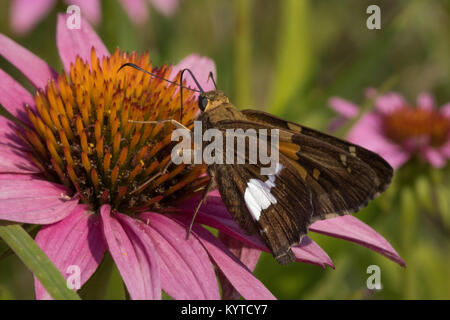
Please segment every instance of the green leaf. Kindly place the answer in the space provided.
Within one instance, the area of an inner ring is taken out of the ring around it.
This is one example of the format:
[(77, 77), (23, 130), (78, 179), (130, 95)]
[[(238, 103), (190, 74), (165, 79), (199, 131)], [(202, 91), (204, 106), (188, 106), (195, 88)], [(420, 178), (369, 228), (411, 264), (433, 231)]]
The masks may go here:
[[(13, 250), (3, 241), (0, 240), (0, 261), (3, 259), (7, 258), (9, 256), (14, 254)], [(27, 233), (34, 238), (39, 230), (40, 225), (25, 225), (24, 228)]]
[(48, 292), (54, 299), (65, 300), (78, 300), (80, 299), (76, 292), (68, 288), (65, 278), (63, 276), (51, 261), (30, 236), (19, 224), (8, 224), (4, 222), (0, 222), (0, 236), (30, 270), (39, 280)]

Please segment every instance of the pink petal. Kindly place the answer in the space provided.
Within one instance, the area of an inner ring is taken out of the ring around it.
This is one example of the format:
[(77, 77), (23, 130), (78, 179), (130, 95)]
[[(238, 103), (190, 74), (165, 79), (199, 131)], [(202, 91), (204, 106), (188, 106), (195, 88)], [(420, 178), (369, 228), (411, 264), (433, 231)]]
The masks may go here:
[(411, 154), (398, 145), (388, 140), (388, 138), (384, 136), (382, 129), (382, 118), (377, 114), (373, 112), (370, 112), (361, 117), (361, 118), (350, 131), (347, 136), (348, 140), (354, 143), (362, 146), (372, 151), (377, 153), (385, 159), (390, 165), (396, 169), (402, 165), (410, 158)]
[(80, 7), (81, 14), (91, 23), (95, 25), (98, 25), (101, 19), (101, 14), (100, 1), (98, 0), (65, 0), (66, 3), (70, 5), (71, 4), (76, 5)]
[[(196, 222), (210, 226), (233, 237), (246, 244), (263, 251), (271, 253), (270, 251), (261, 241), (257, 235), (251, 236), (244, 233), (234, 221), (224, 205), (220, 197), (215, 193), (211, 193), (208, 197), (206, 203), (203, 204), (196, 218)], [(298, 261), (312, 264), (320, 266), (324, 268), (327, 265), (334, 267), (333, 263), (326, 253), (316, 244), (312, 240), (305, 236), (302, 241), (303, 242), (292, 249)], [(192, 215), (198, 202), (198, 198), (185, 202), (181, 207), (185, 212), (187, 216)]]
[(207, 253), (200, 242), (193, 236), (186, 240), (186, 229), (174, 221), (160, 214), (147, 212), (140, 215), (143, 220), (148, 222), (148, 226), (143, 223), (143, 228), (151, 238), (160, 259), (161, 273), (161, 281), (163, 290), (174, 299), (220, 299), (219, 290), (214, 268)]
[(359, 109), (358, 106), (347, 100), (343, 99), (339, 97), (331, 97), (328, 102), (331, 108), (346, 118), (351, 118), (355, 117), (358, 113)]
[(161, 299), (160, 271), (155, 249), (151, 240), (134, 219), (118, 213), (111, 217), (111, 209), (109, 205), (103, 205), (100, 210), (103, 224), (104, 233), (109, 250), (118, 268), (132, 299), (138, 300), (151, 299)]
[[(44, 61), (34, 54), (6, 36), (0, 34), (0, 54), (8, 61), (23, 73), (28, 80), (37, 88), (44, 88), (49, 80), (56, 77), (57, 73)], [(34, 4), (34, 1), (30, 2)]]
[(148, 10), (146, 2), (143, 0), (120, 0), (120, 2), (125, 10), (126, 10), (129, 16), (131, 21), (138, 24), (142, 24), (147, 20), (148, 16)]
[(154, 7), (161, 13), (167, 16), (169, 16), (173, 15), (176, 10), (178, 6), (178, 0), (150, 0)]
[(0, 173), (25, 173), (23, 174), (38, 173), (41, 171), (30, 159), (28, 153), (30, 150), (28, 146), (18, 136), (15, 130), (22, 131), (20, 127), (13, 122), (5, 118), (0, 116)]
[(329, 266), (334, 269), (335, 267), (332, 261), (326, 252), (315, 242), (310, 238), (308, 236), (304, 236), (300, 244), (296, 246), (292, 247), (292, 250), (297, 259), (295, 261), (301, 262), (319, 265), (320, 266), (325, 269), (326, 266)]
[(27, 152), (22, 150), (13, 148), (7, 145), (0, 144), (0, 173), (17, 173), (28, 174), (35, 173), (39, 173), (42, 171), (30, 160)]
[[(247, 246), (234, 238), (227, 235), (219, 231), (219, 240), (226, 245), (226, 246), (249, 270), (253, 272), (260, 257), (261, 251), (257, 249)], [(221, 271), (218, 276), (219, 280), (221, 284), (222, 292), (222, 300), (235, 300), (240, 299), (240, 295)]]
[(334, 133), (335, 132), (343, 126), (349, 121), (348, 118), (341, 116), (339, 116), (332, 119), (328, 125), (328, 130), (330, 133)]
[(4, 146), (13, 149), (19, 149), (25, 151), (29, 151), (29, 148), (23, 140), (18, 137), (16, 130), (20, 132), (21, 131), (20, 127), (13, 122), (5, 118), (0, 116), (0, 146)]
[(62, 186), (42, 180), (34, 178), (30, 180), (20, 179), (15, 179), (13, 175), (9, 175), (4, 178), (0, 179), (0, 220), (5, 220), (25, 223), (38, 224), (50, 224), (61, 220), (68, 216), (77, 205), (79, 200), (76, 197), (70, 198), (66, 189)]
[(433, 97), (428, 93), (421, 93), (417, 98), (417, 104), (420, 109), (427, 110), (431, 110), (435, 108), (435, 103)]
[(387, 114), (391, 113), (399, 108), (406, 106), (406, 102), (405, 100), (401, 95), (394, 92), (391, 92), (384, 95), (379, 96), (376, 100), (375, 103), (376, 106), (378, 111), (383, 114)]
[[(225, 245), (221, 242), (208, 231), (195, 223), (192, 230), (192, 235), (199, 239), (221, 272), (225, 275), (232, 285), (240, 294), (244, 298), (248, 300), (271, 300), (276, 298), (270, 292), (252, 273), (246, 266), (227, 249)], [(187, 227), (189, 225), (189, 221), (185, 219), (180, 221)]]
[(91, 48), (94, 47), (99, 58), (101, 60), (103, 56), (109, 56), (109, 53), (101, 40), (85, 19), (81, 19), (81, 29), (69, 29), (66, 25), (66, 15), (62, 14), (58, 14), (57, 33), (57, 45), (60, 57), (67, 72), (70, 71), (70, 64), (75, 62), (77, 56), (86, 61), (91, 61)]
[[(214, 76), (214, 80), (218, 81), (217, 80), (216, 69), (214, 61), (209, 58), (205, 57), (201, 57), (197, 54), (193, 54), (188, 56), (178, 63), (173, 69), (170, 78), (174, 78), (182, 69), (189, 68), (198, 81), (200, 85), (203, 89), (205, 91), (215, 90), (212, 80), (208, 80), (209, 73), (212, 72)], [(194, 81), (191, 76), (186, 72), (183, 77), (183, 81), (185, 79), (188, 86), (192, 88), (198, 89)]]
[(383, 237), (370, 227), (353, 216), (347, 215), (344, 216), (318, 221), (312, 224), (309, 229), (311, 231), (354, 242), (361, 245), (378, 252), (404, 267), (405, 263), (398, 254), (387, 241)]
[(14, 31), (21, 34), (24, 34), (31, 30), (43, 17), (49, 13), (54, 5), (56, 0), (36, 0), (32, 1), (26, 0), (13, 0), (11, 3), (11, 10), (10, 14), (11, 20), (11, 26)]
[(431, 147), (425, 147), (423, 151), (422, 149), (422, 154), (425, 159), (433, 166), (436, 168), (440, 168), (444, 167), (446, 163), (446, 159), (445, 156), (435, 149)]
[(261, 254), (261, 251), (252, 247), (247, 246), (234, 238), (227, 235), (219, 231), (219, 238), (235, 256), (249, 268), (252, 272), (255, 268)]
[(36, 178), (35, 176), (28, 174), (0, 174), (0, 186), (2, 180), (22, 180), (26, 181), (35, 180)]
[(441, 147), (440, 152), (448, 158), (450, 158), (450, 138), (449, 141)]
[[(66, 278), (70, 276), (75, 276), (76, 270), (71, 270), (71, 268), (79, 268), (80, 282), (80, 287), (90, 278), (97, 268), (103, 257), (106, 247), (99, 217), (89, 210), (86, 205), (79, 205), (73, 210), (71, 214), (61, 221), (54, 224), (45, 226), (40, 230), (35, 239), (37, 243)], [(36, 299), (50, 299), (51, 297), (40, 283), (35, 276), (35, 285)]]
[(27, 124), (30, 124), (25, 108), (25, 105), (29, 105), (34, 110), (34, 101), (32, 97), (29, 92), (22, 87), (22, 86), (6, 73), (0, 69), (0, 104), (9, 112), (16, 118)]
[(450, 118), (450, 103), (448, 103), (444, 105), (440, 108), (441, 113), (445, 116), (449, 118)]

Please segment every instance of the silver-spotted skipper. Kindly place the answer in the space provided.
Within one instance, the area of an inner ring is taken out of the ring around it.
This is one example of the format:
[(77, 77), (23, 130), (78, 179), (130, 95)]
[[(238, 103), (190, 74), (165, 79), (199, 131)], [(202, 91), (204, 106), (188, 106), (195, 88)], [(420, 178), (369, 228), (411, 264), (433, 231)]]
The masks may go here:
[[(308, 227), (314, 221), (356, 212), (368, 204), (368, 202), (385, 190), (391, 181), (393, 170), (389, 164), (377, 154), (362, 147), (315, 130), (279, 118), (265, 112), (254, 110), (237, 110), (220, 90), (204, 92), (190, 70), (186, 69), (181, 73), (180, 87), (199, 92), (198, 105), (201, 111), (197, 120), (201, 121), (203, 130), (216, 129), (226, 135), (228, 129), (266, 129), (267, 133), (274, 129), (279, 129), (279, 159), (274, 173), (270, 175), (262, 175), (260, 169), (261, 163), (232, 164), (218, 163), (208, 165), (208, 173), (211, 179), (197, 210), (203, 202), (207, 193), (215, 182), (225, 205), (241, 228), (250, 234), (258, 234), (280, 264), (287, 264), (296, 260), (291, 247), (297, 245), (307, 232)], [(184, 71), (191, 73), (199, 89), (197, 90), (181, 86)], [(155, 76), (135, 65), (129, 63), (123, 66), (130, 66)]]

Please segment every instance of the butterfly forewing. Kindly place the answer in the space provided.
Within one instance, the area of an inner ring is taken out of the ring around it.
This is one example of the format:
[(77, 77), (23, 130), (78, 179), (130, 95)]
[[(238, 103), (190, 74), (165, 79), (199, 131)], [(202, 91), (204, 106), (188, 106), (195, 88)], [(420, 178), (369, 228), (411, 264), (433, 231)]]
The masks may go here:
[(390, 183), (393, 175), (393, 169), (384, 159), (377, 154), (360, 146), (313, 129), (285, 120), (262, 111), (254, 110), (243, 110), (242, 112), (248, 120), (284, 129), (296, 134), (315, 138), (338, 148), (343, 151), (352, 155), (360, 159), (370, 167), (376, 174), (378, 178), (377, 193), (381, 193), (386, 190)]
[[(312, 215), (312, 221), (332, 216), (356, 212), (366, 205), (377, 194), (380, 183), (380, 179), (372, 168), (362, 160), (348, 152), (321, 140), (282, 129), (280, 129), (280, 153), (289, 158), (291, 164), (296, 170), (297, 176), (303, 179), (313, 194), (314, 211)], [(250, 128), (271, 130), (276, 128), (268, 125), (244, 120), (226, 120), (217, 122), (216, 126), (222, 128), (241, 128), (245, 130)], [(284, 144), (288, 145), (288, 150), (284, 149)]]
[(306, 136), (292, 130), (272, 126), (266, 123), (243, 120), (225, 120), (215, 123), (215, 128), (221, 130), (226, 137), (227, 129), (239, 128), (244, 130), (253, 129), (280, 130), (279, 163), (276, 172), (273, 176), (260, 175), (261, 165), (244, 164), (240, 165), (211, 165), (210, 169), (215, 177), (225, 204), (243, 229), (249, 232), (258, 232), (280, 263), (288, 263), (293, 261), (294, 257), (290, 249), (294, 245), (298, 244), (312, 222), (338, 215), (356, 212), (366, 205), (376, 195), (384, 181), (371, 166), (359, 158), (354, 153), (312, 136)]

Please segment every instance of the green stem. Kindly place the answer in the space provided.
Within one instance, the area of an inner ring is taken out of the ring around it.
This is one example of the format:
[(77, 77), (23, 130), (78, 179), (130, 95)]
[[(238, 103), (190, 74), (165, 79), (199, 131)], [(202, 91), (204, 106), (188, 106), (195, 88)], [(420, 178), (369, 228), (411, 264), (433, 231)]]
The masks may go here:
[(383, 94), (391, 89), (398, 81), (398, 75), (394, 75), (383, 83), (378, 89), (376, 96), (365, 100), (362, 105), (357, 116), (351, 119), (344, 125), (338, 129), (335, 135), (339, 137), (345, 137), (354, 125), (367, 113), (371, 110), (377, 97)]
[(246, 108), (252, 105), (251, 72), (251, 58), (252, 52), (251, 29), (253, 5), (253, 0), (234, 0), (234, 6), (236, 14), (235, 26), (234, 47), (234, 88), (236, 104), (242, 108)]
[[(290, 101), (302, 94), (309, 79), (315, 63), (313, 51), (314, 42), (310, 40), (312, 29), (310, 21), (311, 12), (310, 8), (310, 4), (308, 0), (286, 0), (284, 1), (279, 1), (281, 8), (281, 25), (278, 31), (277, 56), (276, 66), (271, 88), (270, 99), (270, 112), (285, 117), (285, 113)], [(297, 101), (296, 113), (304, 111), (307, 106)]]
[[(402, 254), (406, 262), (410, 261), (411, 265), (415, 265), (413, 261), (414, 257), (415, 242), (417, 225), (417, 205), (414, 196), (414, 192), (410, 187), (404, 186), (404, 187), (400, 195), (401, 199), (401, 229), (400, 227), (402, 238), (401, 240), (402, 244)], [(415, 281), (414, 272), (403, 272), (403, 297), (407, 299), (412, 299), (415, 297), (414, 288), (415, 288), (414, 283)]]
[(78, 300), (80, 299), (76, 292), (68, 288), (65, 278), (46, 255), (24, 229), (18, 224), (13, 224), (5, 222), (0, 222), (0, 236), (29, 269), (36, 276), (47, 291), (54, 299), (67, 300)]

